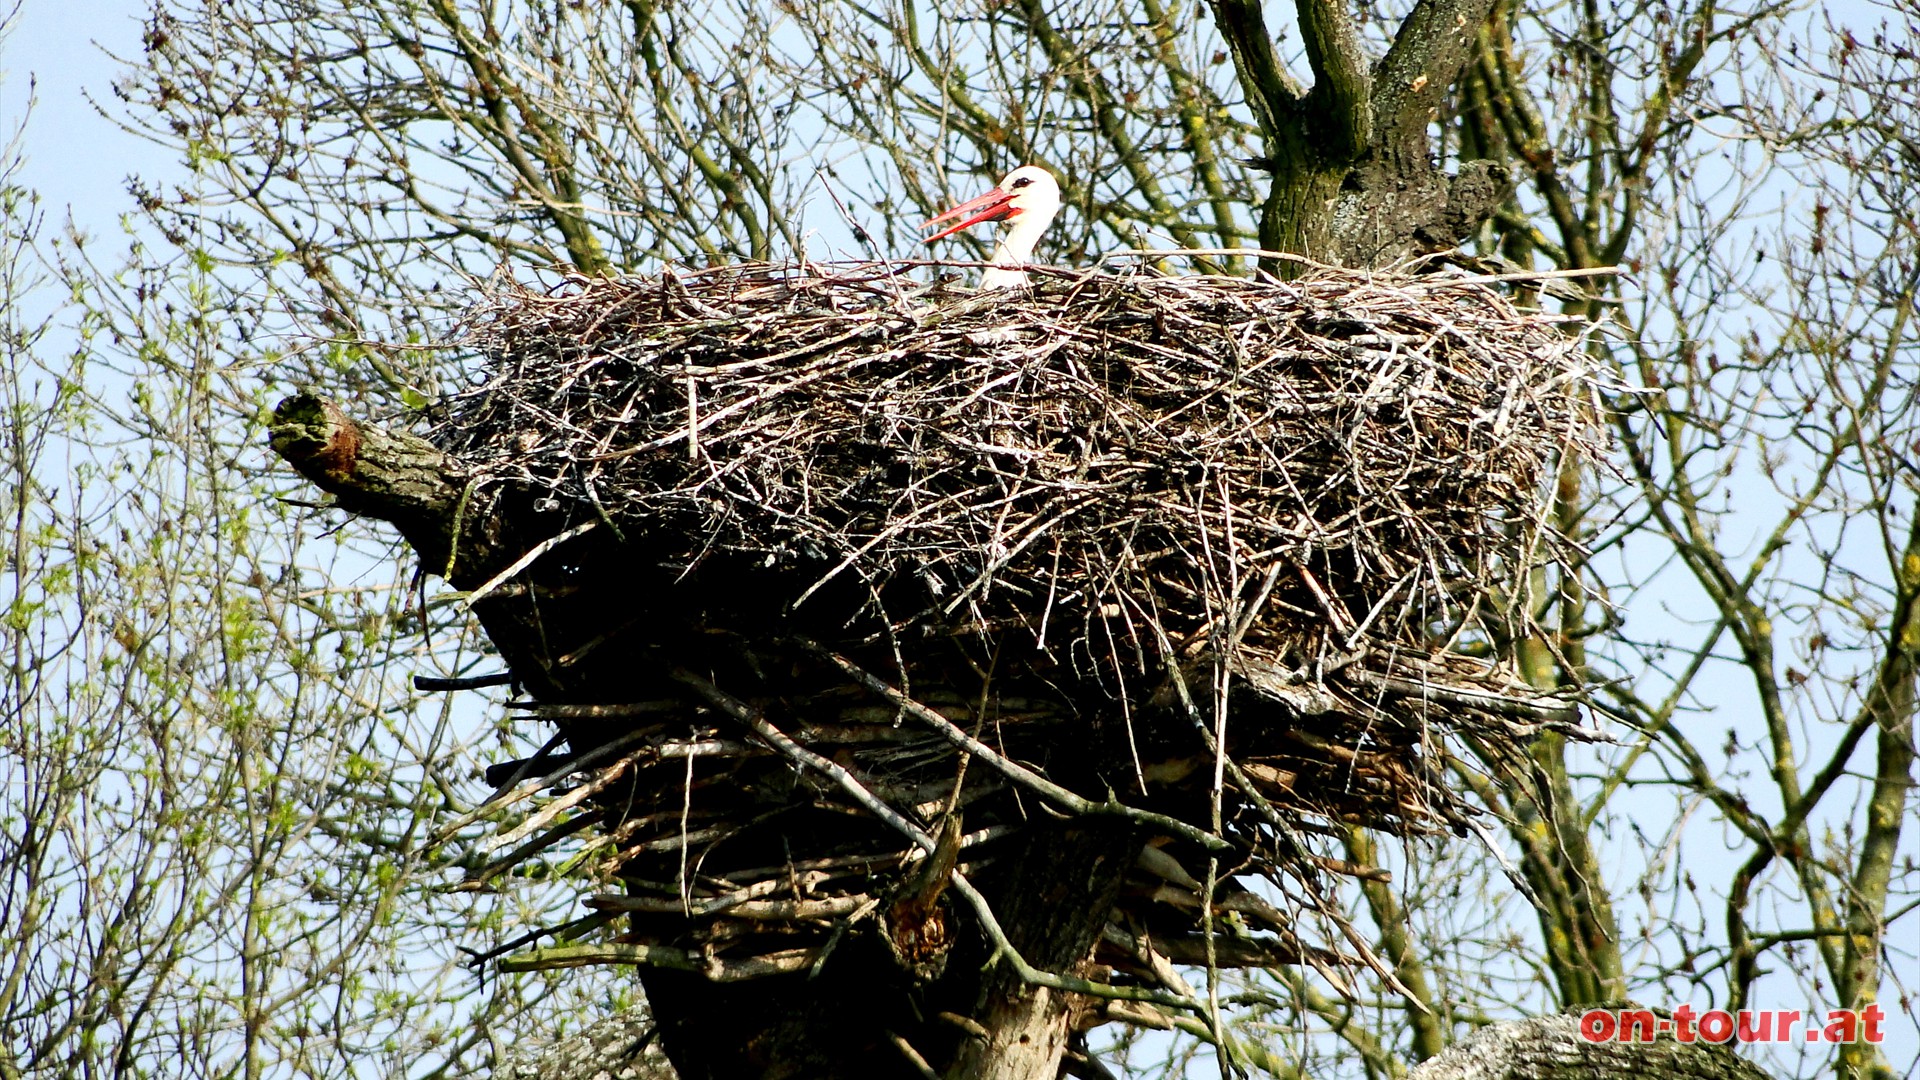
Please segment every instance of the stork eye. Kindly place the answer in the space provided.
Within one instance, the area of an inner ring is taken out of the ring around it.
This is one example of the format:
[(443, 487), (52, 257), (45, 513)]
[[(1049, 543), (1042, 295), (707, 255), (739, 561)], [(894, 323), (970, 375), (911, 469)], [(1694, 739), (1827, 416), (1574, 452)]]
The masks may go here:
[(1013, 182), (1011, 186), (1015, 188), (1019, 188), (1024, 187), (1032, 183), (1032, 178), (1028, 177), (1021, 177)]

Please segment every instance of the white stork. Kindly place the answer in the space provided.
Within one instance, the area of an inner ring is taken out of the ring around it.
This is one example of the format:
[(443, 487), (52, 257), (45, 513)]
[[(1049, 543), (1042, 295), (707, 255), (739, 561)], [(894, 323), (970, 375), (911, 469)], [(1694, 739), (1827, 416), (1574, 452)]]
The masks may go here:
[(1006, 220), (1011, 224), (1000, 234), (991, 260), (995, 264), (984, 272), (980, 286), (985, 289), (1024, 287), (1029, 281), (1023, 266), (1030, 262), (1034, 246), (1054, 218), (1061, 205), (1060, 190), (1054, 176), (1038, 166), (1025, 165), (1011, 171), (991, 191), (956, 206), (922, 224), (924, 229), (954, 218), (963, 219), (926, 239), (927, 244), (984, 221)]

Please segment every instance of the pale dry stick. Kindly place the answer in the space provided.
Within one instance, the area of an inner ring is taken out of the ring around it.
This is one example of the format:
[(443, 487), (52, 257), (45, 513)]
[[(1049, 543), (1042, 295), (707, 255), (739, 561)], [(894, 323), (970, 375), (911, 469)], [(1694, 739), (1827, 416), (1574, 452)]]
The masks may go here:
[(1254, 597), (1246, 606), (1233, 628), (1229, 643), (1229, 652), (1237, 651), (1246, 633), (1263, 608), (1285, 564), (1284, 560), (1275, 560), (1270, 567)]
[(642, 853), (674, 852), (711, 840), (717, 841), (733, 835), (737, 830), (731, 825), (723, 823), (703, 829), (686, 832), (675, 832), (669, 835), (641, 842), (622, 848), (608, 859), (609, 868), (615, 868)]
[(597, 808), (566, 821), (540, 835), (532, 838), (463, 879), (452, 891), (478, 891), (486, 887), (498, 876), (563, 839), (601, 821), (603, 816)]
[[(685, 758), (685, 768), (682, 786), (682, 796), (678, 827), (680, 836), (684, 839), (691, 832), (690, 825), (695, 769), (697, 753), (688, 753)], [(677, 880), (679, 897), (683, 905), (690, 903), (689, 861), (692, 845), (683, 842), (680, 851)]]
[(427, 847), (435, 847), (449, 839), (455, 832), (478, 819), (493, 806), (513, 803), (559, 782), (567, 777), (644, 739), (647, 732), (636, 731), (596, 747), (574, 758), (569, 759), (560, 767), (547, 774), (522, 783), (519, 787), (504, 794), (498, 793), (474, 808), (458, 816), (435, 832), (427, 842)]
[(551, 721), (581, 719), (631, 718), (658, 715), (685, 710), (685, 702), (671, 699), (654, 700), (613, 704), (578, 703), (547, 703), (514, 705), (510, 707), (534, 717)]
[[(1498, 715), (1534, 720), (1542, 728), (1563, 729), (1578, 722), (1580, 715), (1577, 703), (1563, 698), (1542, 696), (1530, 701), (1521, 701), (1497, 693), (1416, 681), (1356, 668), (1344, 677), (1378, 691), (1439, 702), (1461, 708), (1481, 710)], [(1594, 732), (1591, 741), (1613, 741), (1602, 733)]]
[[(780, 866), (766, 872), (784, 876), (765, 878), (740, 885), (732, 879), (738, 875), (719, 877), (697, 876), (698, 900), (703, 903), (720, 902), (735, 904), (749, 900), (765, 900), (783, 891), (791, 891), (796, 898), (803, 896), (806, 891), (834, 878), (833, 874), (823, 871), (815, 871), (793, 876), (788, 867)], [(642, 889), (672, 895), (678, 887), (676, 883), (626, 877), (621, 880), (632, 889)], [(640, 894), (629, 892), (595, 894), (589, 901), (608, 898), (627, 899)]]
[(1336, 603), (1306, 566), (1295, 561), (1294, 566), (1297, 575), (1308, 588), (1336, 630), (1349, 637), (1353, 636), (1354, 631), (1352, 619), (1343, 606)]
[(542, 541), (503, 570), (460, 601), (462, 610), (468, 610), (556, 546), (592, 530), (598, 526), (599, 521), (589, 521)]
[(736, 960), (702, 956), (689, 950), (659, 945), (613, 943), (563, 946), (535, 950), (499, 961), (498, 969), (503, 972), (523, 972), (600, 965), (656, 967), (700, 973), (715, 983), (732, 983), (803, 971), (813, 963), (817, 950), (804, 948), (784, 950)]
[(586, 903), (597, 910), (674, 914), (697, 918), (723, 914), (748, 921), (782, 921), (832, 918), (851, 914), (870, 899), (864, 894), (852, 894), (813, 900), (762, 900), (722, 897), (700, 903), (684, 902), (678, 899), (660, 899), (613, 894), (597, 894), (588, 898)]
[(544, 826), (562, 813), (604, 790), (633, 766), (640, 757), (649, 753), (651, 748), (643, 747), (601, 769), (595, 777), (566, 794), (547, 803), (516, 827), (482, 843), (480, 851), (491, 852), (520, 840), (535, 830)]
[(689, 374), (686, 379), (687, 414), (686, 431), (688, 461), (697, 462), (700, 458), (699, 427), (698, 423), (699, 379)]
[(794, 642), (837, 667), (863, 685), (909, 715), (929, 725), (958, 749), (973, 755), (992, 768), (1073, 813), (1086, 816), (1110, 815), (1123, 817), (1164, 830), (1214, 852), (1231, 852), (1234, 846), (1222, 838), (1174, 818), (1112, 802), (1093, 802), (1002, 756), (935, 711), (905, 695), (850, 660), (810, 640), (796, 637)]
[[(1119, 646), (1114, 636), (1110, 619), (1101, 618), (1097, 620), (1107, 640), (1108, 655), (1116, 658), (1111, 666), (1119, 691), (1123, 725), (1126, 732), (1129, 755), (1140, 792), (1144, 797), (1149, 793), (1139, 752), (1135, 728), (1131, 694), (1127, 690), (1125, 667), (1118, 662)], [(1121, 613), (1127, 624), (1128, 633), (1132, 636), (1137, 651), (1138, 647), (1137, 631), (1132, 624), (1132, 618), (1125, 605), (1121, 605)]]
[(904, 1037), (893, 1031), (889, 1030), (885, 1033), (893, 1046), (924, 1080), (941, 1080), (940, 1076), (927, 1061)]

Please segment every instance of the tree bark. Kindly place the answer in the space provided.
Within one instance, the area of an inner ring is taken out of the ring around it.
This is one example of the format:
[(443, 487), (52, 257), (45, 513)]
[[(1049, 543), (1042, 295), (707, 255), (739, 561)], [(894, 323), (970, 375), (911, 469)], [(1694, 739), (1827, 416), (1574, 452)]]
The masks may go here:
[(1490, 1025), (1414, 1069), (1407, 1080), (1641, 1080), (1647, 1076), (1683, 1080), (1770, 1080), (1768, 1074), (1738, 1056), (1731, 1046), (1700, 1041), (1678, 1042), (1669, 1035), (1652, 1042), (1622, 1041), (1589, 1041), (1580, 1032), (1580, 1015), (1586, 1010), (1572, 1010), (1563, 1014)]
[[(1491, 6), (1491, 0), (1421, 0), (1403, 22), (1387, 55), (1374, 65), (1366, 59), (1346, 0), (1296, 0), (1304, 49), (1315, 82), (1305, 91), (1284, 74), (1259, 6), (1246, 0), (1212, 0), (1212, 9), (1265, 138), (1264, 163), (1274, 176), (1259, 224), (1262, 247), (1352, 268), (1382, 266), (1410, 256), (1451, 249), (1471, 234), (1511, 192), (1512, 180), (1492, 161), (1468, 161), (1450, 178), (1436, 166), (1429, 131), (1447, 92), (1463, 70), (1475, 34)], [(1265, 269), (1289, 273), (1287, 266), (1273, 261)]]
[[(940, 974), (927, 979), (905, 970), (889, 949), (870, 936), (843, 944), (817, 972), (734, 983), (716, 983), (694, 973), (643, 968), (641, 977), (665, 1047), (682, 1080), (729, 1080), (751, 1078), (892, 1078), (920, 1080), (923, 1066), (953, 1080), (1054, 1080), (1078, 1019), (1091, 1003), (1074, 995), (1024, 985), (960, 903), (945, 907), (956, 940)], [(1083, 974), (1138, 844), (1126, 827), (1063, 823), (1039, 828), (1002, 871), (978, 883), (1016, 949), (1034, 966), (1056, 972)]]
[[(1068, 823), (1045, 829), (1024, 847), (993, 906), (1012, 942), (1028, 962), (1046, 971), (1077, 973), (1099, 939), (1125, 873), (1139, 848), (1131, 829), (1111, 824), (1087, 826)], [(987, 957), (971, 1015), (989, 1032), (987, 1038), (963, 1040), (949, 1076), (959, 1080), (1055, 1080), (1067, 1047), (1076, 1008), (1088, 1003), (1048, 988), (1023, 985), (1010, 966)]]
[(338, 405), (307, 392), (284, 398), (276, 408), (270, 432), (271, 447), (306, 478), (336, 498), (339, 508), (355, 514), (377, 518), (395, 525), (433, 572), (447, 574), (454, 522), (466, 478), (459, 464), (422, 438), (356, 422)]

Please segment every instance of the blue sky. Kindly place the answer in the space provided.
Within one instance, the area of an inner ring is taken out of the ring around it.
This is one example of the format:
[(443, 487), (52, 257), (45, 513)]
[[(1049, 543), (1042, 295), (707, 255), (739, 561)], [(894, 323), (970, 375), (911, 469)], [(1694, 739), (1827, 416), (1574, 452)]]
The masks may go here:
[(41, 192), (45, 209), (58, 222), (71, 210), (76, 225), (99, 236), (113, 230), (126, 203), (125, 178), (136, 172), (161, 173), (171, 165), (171, 154), (108, 121), (92, 103), (112, 104), (111, 84), (115, 66), (107, 54), (133, 56), (139, 54), (145, 4), (135, 0), (23, 0), (12, 31), (0, 45), (0, 131), (12, 134), (27, 111), (30, 93), (34, 100), (25, 138), (24, 184)]

